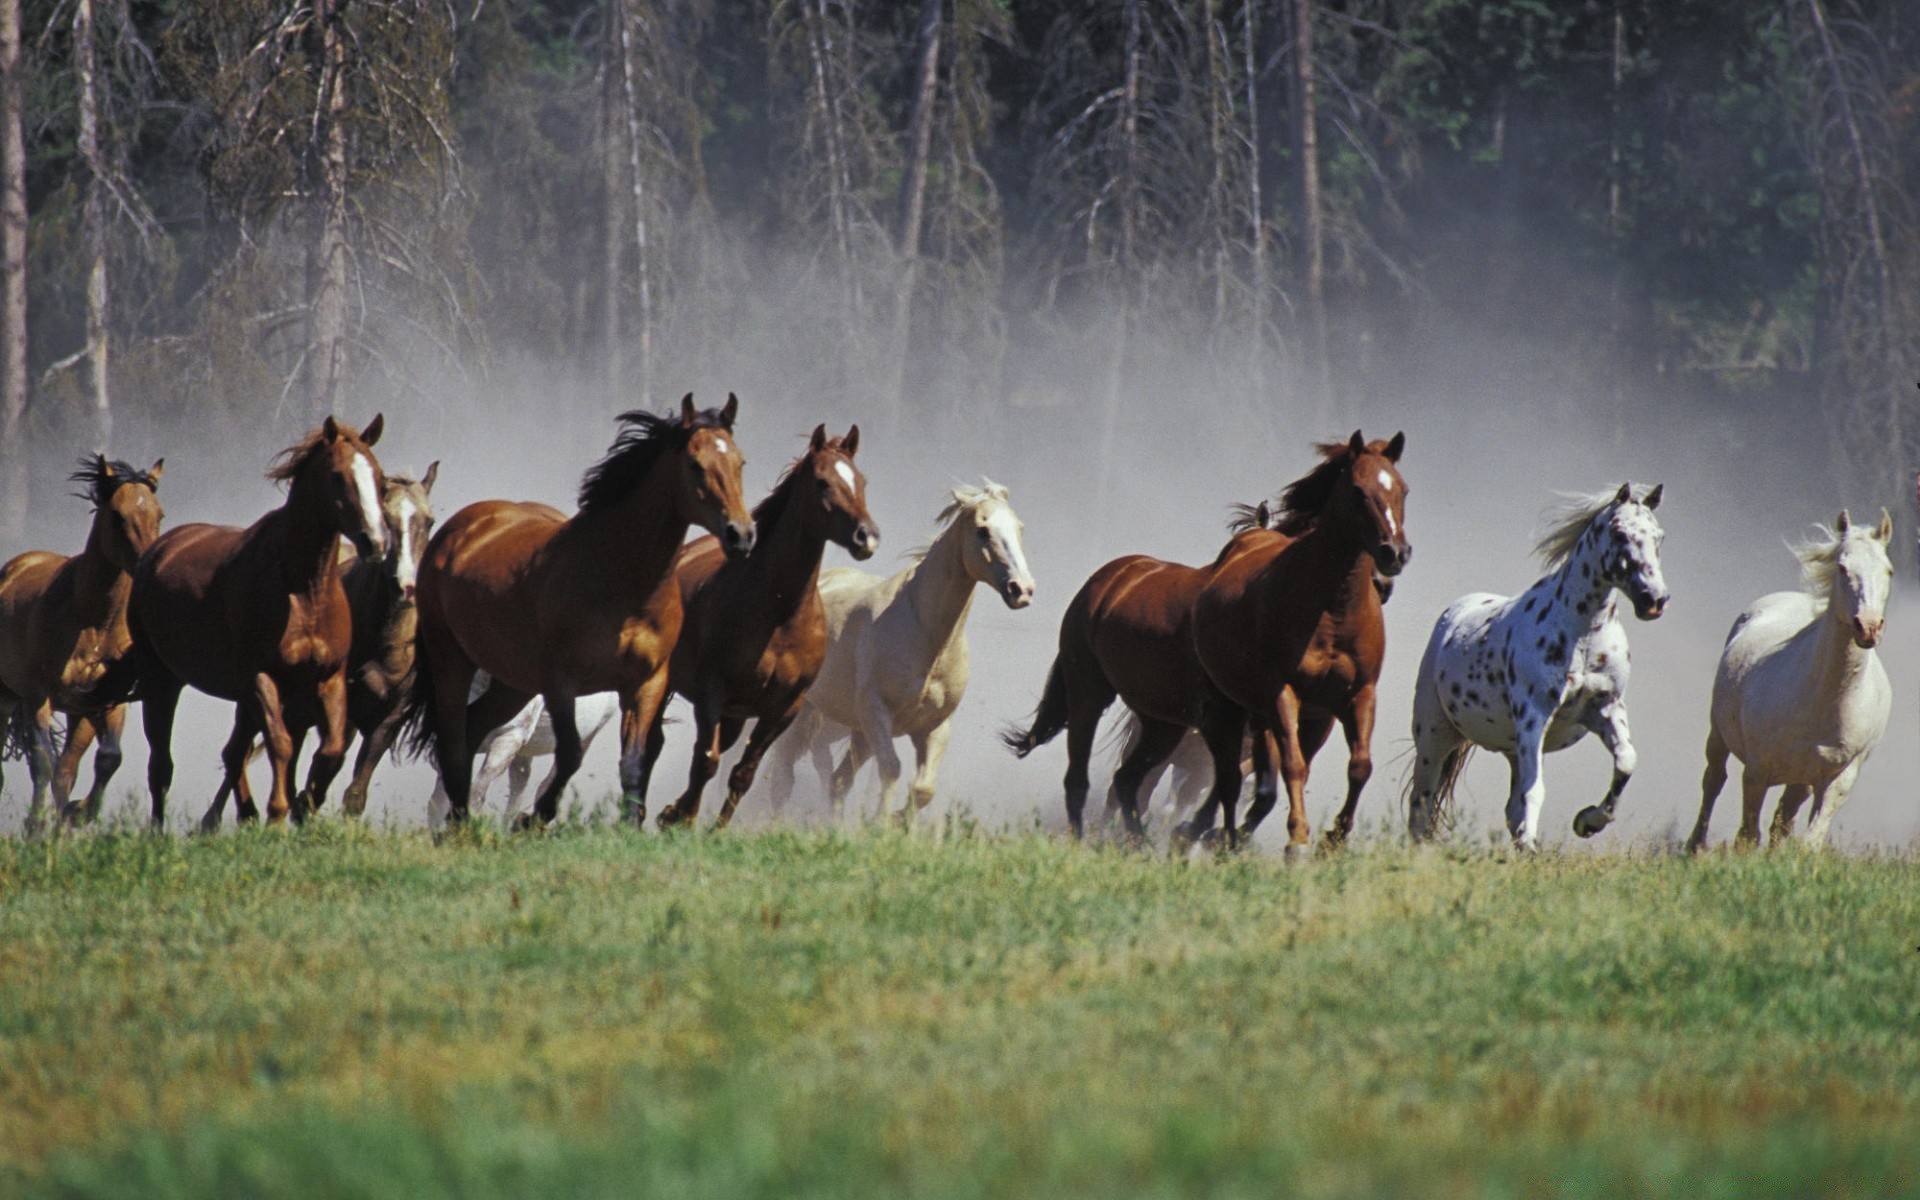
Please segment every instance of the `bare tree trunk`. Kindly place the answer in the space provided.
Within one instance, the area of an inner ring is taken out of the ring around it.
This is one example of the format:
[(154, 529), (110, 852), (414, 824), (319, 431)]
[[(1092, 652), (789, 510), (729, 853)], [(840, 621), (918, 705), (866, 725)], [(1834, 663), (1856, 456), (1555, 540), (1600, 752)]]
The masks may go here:
[(1211, 336), (1218, 341), (1228, 308), (1227, 284), (1230, 262), (1228, 225), (1227, 154), (1225, 143), (1226, 108), (1231, 104), (1230, 86), (1225, 82), (1223, 37), (1225, 30), (1217, 25), (1216, 0), (1202, 0), (1202, 34), (1205, 41), (1205, 81), (1207, 101), (1210, 172), (1208, 195), (1213, 284)]
[(610, 394), (618, 394), (623, 384), (622, 277), (626, 191), (623, 176), (625, 161), (621, 145), (626, 126), (618, 114), (625, 105), (624, 70), (616, 70), (612, 58), (623, 39), (622, 31), (626, 22), (625, 0), (607, 0), (605, 40), (607, 59), (603, 62), (604, 150), (602, 158), (604, 203), (602, 283), (603, 359), (606, 386)]
[(1115, 187), (1119, 231), (1115, 262), (1114, 329), (1110, 347), (1101, 443), (1098, 495), (1103, 503), (1111, 495), (1123, 386), (1130, 349), (1135, 265), (1136, 213), (1140, 166), (1139, 119), (1144, 29), (1142, 25), (1141, 0), (1125, 0), (1125, 54), (1120, 117), (1120, 174)]
[(1251, 245), (1252, 337), (1250, 343), (1253, 394), (1258, 398), (1264, 398), (1266, 350), (1266, 307), (1268, 286), (1265, 213), (1262, 189), (1262, 146), (1260, 133), (1257, 56), (1257, 18), (1260, 0), (1246, 0), (1243, 54), (1248, 118), (1248, 196)]
[(851, 225), (847, 196), (850, 186), (842, 145), (837, 89), (829, 78), (831, 47), (826, 0), (802, 4), (812, 75), (816, 117), (827, 156), (829, 223), (837, 253), (843, 288), (847, 296), (849, 321), (858, 306), (852, 268)]
[(899, 191), (897, 245), (901, 260), (893, 313), (892, 352), (893, 382), (888, 394), (893, 407), (893, 422), (896, 429), (908, 403), (905, 393), (907, 366), (910, 355), (912, 311), (918, 286), (919, 258), (934, 111), (938, 98), (944, 0), (922, 0), (918, 38), (918, 59), (909, 128), (909, 158)]
[(86, 296), (86, 383), (94, 414), (94, 452), (104, 454), (110, 453), (113, 418), (109, 392), (108, 293), (104, 189), (106, 170), (100, 139), (100, 90), (94, 0), (76, 0), (74, 23), (74, 60), (79, 96), (78, 154), (87, 171), (83, 218), (85, 251), (88, 261)]
[(0, 0), (0, 536), (16, 547), (24, 533), (28, 496), (24, 418), (27, 404), (27, 252), (26, 161), (23, 132), (23, 101), (20, 0)]
[(1323, 391), (1323, 404), (1331, 399), (1329, 339), (1324, 302), (1324, 235), (1323, 202), (1319, 172), (1317, 126), (1317, 87), (1314, 30), (1314, 0), (1293, 0), (1293, 54), (1295, 105), (1295, 140), (1305, 259), (1303, 290), (1312, 348)]
[(314, 240), (309, 249), (307, 275), (309, 303), (306, 357), (308, 417), (315, 422), (334, 412), (339, 400), (340, 377), (344, 363), (347, 326), (347, 256), (346, 233), (348, 161), (344, 122), (349, 40), (341, 26), (347, 0), (314, 0), (314, 18), (320, 38), (321, 61), (315, 125), (320, 181), (316, 207)]
[(636, 251), (639, 391), (642, 408), (650, 405), (653, 321), (648, 204), (642, 160), (642, 144), (632, 19), (625, 0), (614, 0), (619, 11), (619, 47), (621, 84), (633, 221), (634, 246)]

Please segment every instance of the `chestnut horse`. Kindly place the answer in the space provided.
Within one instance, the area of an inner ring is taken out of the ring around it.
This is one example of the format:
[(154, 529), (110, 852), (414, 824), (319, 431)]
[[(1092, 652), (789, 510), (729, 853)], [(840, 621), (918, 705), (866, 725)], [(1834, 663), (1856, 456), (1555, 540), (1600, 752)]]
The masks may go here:
[[(95, 507), (91, 530), (83, 552), (71, 558), (40, 550), (23, 554), (0, 567), (0, 751), (15, 743), (27, 756), (34, 791), (27, 818), (29, 831), (38, 830), (50, 785), (62, 817), (96, 817), (108, 783), (122, 761), (120, 738), (125, 718), (124, 703), (98, 704), (86, 695), (129, 648), (126, 614), (132, 568), (158, 535), (164, 514), (154, 494), (165, 459), (146, 471), (96, 455), (71, 476)], [(93, 787), (84, 805), (68, 811), (67, 805), (79, 759), (97, 734), (100, 740)], [(54, 762), (54, 712), (71, 714), (66, 751)]]
[[(418, 677), (408, 711), (409, 744), (417, 750), (431, 746), (448, 796), (450, 820), (464, 823), (469, 812), (473, 747), (539, 694), (555, 729), (555, 771), (535, 803), (535, 817), (542, 825), (555, 819), (560, 796), (579, 766), (582, 752), (573, 704), (577, 696), (615, 690), (621, 702), (621, 776), (625, 805), (636, 824), (644, 820), (645, 742), (667, 695), (669, 660), (683, 623), (682, 602), (671, 568), (691, 524), (714, 531), (727, 555), (744, 558), (755, 544), (755, 526), (741, 495), (742, 456), (732, 436), (739, 400), (730, 395), (724, 410), (697, 410), (689, 393), (676, 416), (633, 411), (621, 415), (622, 430), (607, 455), (582, 479), (578, 511), (571, 519), (544, 503), (485, 500), (455, 512), (429, 544), (418, 584)], [(484, 669), (494, 682), (471, 707), (467, 703), (475, 673)]]
[[(236, 704), (237, 755), (225, 756), (228, 780), (239, 774), (253, 733), (263, 733), (273, 775), (269, 820), (301, 819), (320, 806), (343, 761), (346, 739), (346, 670), (352, 635), (351, 613), (340, 580), (338, 541), (344, 534), (369, 557), (384, 553), (387, 537), (379, 506), (384, 477), (372, 451), (385, 426), (378, 414), (361, 432), (329, 416), (320, 429), (278, 455), (267, 477), (289, 485), (286, 502), (245, 529), (204, 524), (183, 525), (162, 535), (140, 559), (133, 578), (128, 618), (148, 746), (152, 824), (161, 827), (173, 775), (171, 739), (180, 692), (186, 685)], [(304, 790), (293, 795), (294, 770), (306, 733), (317, 725), (322, 732)]]
[[(362, 741), (343, 800), (347, 814), (359, 817), (364, 811), (371, 774), (395, 742), (414, 680), (415, 598), (417, 572), (433, 522), (429, 498), (439, 463), (435, 461), (420, 480), (397, 474), (385, 475), (380, 505), (387, 532), (387, 552), (383, 558), (369, 558), (343, 546), (341, 583), (352, 615), (352, 638), (347, 667), (348, 742), (358, 733)], [(200, 822), (203, 834), (218, 829), (229, 795), (239, 792), (235, 818), (243, 822), (258, 819), (243, 769), (226, 779)], [(237, 720), (233, 737), (242, 741), (223, 752), (223, 762), (244, 753), (249, 763), (255, 752), (251, 727)]]
[[(756, 723), (742, 756), (732, 770), (716, 828), (726, 828), (769, 746), (792, 724), (825, 659), (828, 627), (818, 587), (821, 560), (828, 541), (844, 547), (857, 561), (872, 557), (880, 535), (865, 506), (865, 478), (852, 463), (860, 441), (857, 424), (841, 439), (829, 439), (823, 425), (815, 429), (807, 453), (795, 462), (753, 514), (759, 537), (757, 550), (745, 560), (727, 561), (713, 538), (703, 538), (684, 548), (674, 567), (685, 612), (685, 625), (671, 657), (670, 688), (693, 704), (696, 732), (687, 791), (657, 818), (662, 828), (692, 822), (699, 813), (702, 792), (750, 718)], [(648, 775), (665, 738), (661, 720), (655, 719), (647, 744)]]
[[(1357, 430), (1347, 442), (1321, 445), (1322, 464), (1287, 488), (1282, 507), (1309, 523), (1299, 536), (1266, 538), (1215, 570), (1193, 603), (1192, 626), (1196, 655), (1216, 695), (1227, 702), (1208, 705), (1201, 728), (1214, 762), (1214, 789), (1193, 820), (1176, 832), (1181, 841), (1209, 831), (1217, 808), (1224, 808), (1227, 845), (1243, 845), (1274, 806), (1281, 781), (1289, 792), (1289, 857), (1305, 852), (1309, 833), (1304, 801), (1308, 765), (1338, 720), (1349, 744), (1347, 798), (1327, 836), (1336, 845), (1351, 834), (1358, 799), (1371, 774), (1370, 743), (1386, 636), (1377, 576), (1397, 577), (1412, 555), (1404, 524), (1405, 485), (1396, 469), (1406, 441), (1403, 434), (1370, 443)], [(1232, 820), (1241, 785), (1243, 737), (1250, 725), (1254, 734), (1255, 797), (1245, 825), (1236, 830)], [(1177, 743), (1180, 729), (1162, 733)]]

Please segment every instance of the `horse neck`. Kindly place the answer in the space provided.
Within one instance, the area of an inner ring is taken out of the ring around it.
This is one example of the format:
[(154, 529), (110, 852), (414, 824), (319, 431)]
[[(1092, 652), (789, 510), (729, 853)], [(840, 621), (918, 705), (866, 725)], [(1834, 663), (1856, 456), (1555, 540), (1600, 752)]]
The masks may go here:
[(84, 550), (72, 560), (74, 588), (72, 598), (75, 617), (89, 625), (106, 623), (125, 609), (130, 589), (130, 576), (112, 561), (105, 548), (105, 538), (101, 527), (105, 519), (105, 509), (91, 528)]
[(691, 524), (682, 514), (673, 490), (672, 453), (657, 462), (626, 497), (602, 510), (576, 513), (562, 535), (595, 562), (594, 578), (625, 594), (648, 595), (665, 578)]
[(1365, 542), (1339, 523), (1322, 519), (1291, 543), (1288, 555), (1274, 560), (1288, 562), (1286, 572), (1269, 571), (1266, 586), (1293, 596), (1310, 599), (1325, 611), (1339, 615), (1363, 606), (1370, 597), (1377, 604), (1377, 593), (1373, 587), (1374, 563)]
[(340, 534), (334, 522), (307, 499), (301, 479), (296, 478), (289, 490), (288, 498), (276, 515), (278, 519), (283, 581), (289, 594), (317, 594), (339, 580), (338, 551)]
[(919, 563), (910, 568), (910, 577), (902, 584), (899, 593), (909, 604), (922, 630), (936, 647), (945, 647), (963, 627), (974, 594), (975, 581), (966, 570), (962, 560), (965, 530), (972, 525), (962, 517), (955, 519), (935, 541)]
[(377, 630), (377, 636), (361, 649), (370, 661), (377, 662), (391, 674), (403, 674), (412, 667), (418, 606), (403, 599), (398, 585), (387, 572), (383, 563), (362, 558), (349, 568), (343, 583), (348, 593), (354, 628)]
[(1809, 629), (1796, 636), (1811, 638), (1813, 650), (1813, 686), (1819, 696), (1836, 696), (1851, 690), (1867, 669), (1876, 652), (1856, 645), (1848, 621), (1842, 616), (1835, 602), (1839, 597), (1830, 597), (1826, 607), (1816, 617)]
[(816, 593), (818, 576), (827, 540), (823, 522), (808, 520), (800, 496), (788, 496), (770, 527), (761, 530), (762, 544), (745, 560), (747, 571), (757, 580), (759, 594), (767, 599), (775, 616), (783, 621), (797, 611), (805, 600)]
[(1584, 533), (1568, 558), (1531, 588), (1528, 594), (1538, 600), (1538, 610), (1545, 618), (1557, 621), (1559, 626), (1575, 637), (1599, 628), (1615, 618), (1618, 603), (1613, 584), (1606, 579), (1602, 567), (1599, 540)]

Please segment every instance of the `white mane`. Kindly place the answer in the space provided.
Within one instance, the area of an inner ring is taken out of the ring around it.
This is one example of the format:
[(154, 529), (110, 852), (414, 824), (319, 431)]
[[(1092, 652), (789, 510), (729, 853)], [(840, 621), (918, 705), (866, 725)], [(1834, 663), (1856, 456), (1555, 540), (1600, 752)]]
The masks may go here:
[[(973, 512), (992, 502), (1010, 503), (1010, 493), (1007, 487), (983, 476), (981, 485), (957, 484), (949, 491), (949, 501), (935, 517), (941, 528), (935, 536), (936, 541), (964, 514)], [(907, 557), (914, 560), (924, 559), (934, 544), (930, 541), (907, 551)]]
[[(1548, 526), (1538, 537), (1533, 551), (1550, 567), (1557, 567), (1568, 559), (1584, 531), (1595, 517), (1615, 506), (1618, 488), (1589, 494), (1561, 493), (1558, 502), (1542, 515)], [(1634, 485), (1632, 492), (1635, 502), (1643, 502), (1651, 489)]]

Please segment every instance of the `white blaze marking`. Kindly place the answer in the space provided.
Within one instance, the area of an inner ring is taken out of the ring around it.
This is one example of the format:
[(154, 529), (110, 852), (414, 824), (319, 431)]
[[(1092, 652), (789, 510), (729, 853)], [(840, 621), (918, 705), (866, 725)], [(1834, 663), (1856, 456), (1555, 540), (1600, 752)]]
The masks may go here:
[(1377, 473), (1377, 480), (1382, 487), (1390, 493), (1394, 490), (1394, 481), (1392, 475), (1384, 468)]
[(399, 559), (396, 571), (397, 582), (404, 588), (415, 585), (417, 572), (413, 544), (412, 526), (417, 507), (411, 499), (403, 495), (399, 508), (399, 524), (400, 532)]
[(383, 522), (380, 512), (372, 465), (365, 455), (355, 452), (351, 467), (351, 471), (366, 529), (376, 548), (383, 547), (385, 542)]
[(715, 437), (715, 445), (719, 453), (724, 454), (729, 451), (729, 445), (725, 438)]
[(855, 484), (855, 476), (851, 467), (845, 461), (836, 461), (834, 465), (837, 473), (849, 488), (853, 488)]
[(1390, 535), (1397, 535), (1397, 524), (1391, 509), (1384, 509), (1384, 513)]

